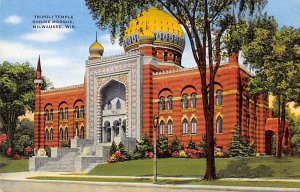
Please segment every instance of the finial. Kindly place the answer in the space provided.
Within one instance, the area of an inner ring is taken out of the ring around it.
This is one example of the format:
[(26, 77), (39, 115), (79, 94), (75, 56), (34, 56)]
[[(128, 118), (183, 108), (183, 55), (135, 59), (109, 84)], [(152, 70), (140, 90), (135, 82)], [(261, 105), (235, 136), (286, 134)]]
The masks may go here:
[(37, 66), (36, 75), (36, 79), (41, 79), (41, 71), (42, 73), (41, 68), (40, 55), (39, 56)]
[(97, 41), (97, 30), (96, 32), (96, 43)]

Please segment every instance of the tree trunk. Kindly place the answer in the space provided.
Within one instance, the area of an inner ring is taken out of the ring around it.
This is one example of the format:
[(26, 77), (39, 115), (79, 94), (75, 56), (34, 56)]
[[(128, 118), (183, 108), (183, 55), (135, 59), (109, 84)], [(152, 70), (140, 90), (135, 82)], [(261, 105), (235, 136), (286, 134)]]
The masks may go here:
[(282, 142), (284, 134), (285, 126), (285, 118), (286, 112), (285, 108), (286, 102), (284, 98), (282, 98), (281, 104), (281, 106), (279, 101), (279, 104), (281, 109), (281, 113), (278, 114), (278, 119), (279, 117), (278, 124), (278, 137), (277, 142), (278, 140), (277, 151), (277, 157), (280, 158), (282, 157)]

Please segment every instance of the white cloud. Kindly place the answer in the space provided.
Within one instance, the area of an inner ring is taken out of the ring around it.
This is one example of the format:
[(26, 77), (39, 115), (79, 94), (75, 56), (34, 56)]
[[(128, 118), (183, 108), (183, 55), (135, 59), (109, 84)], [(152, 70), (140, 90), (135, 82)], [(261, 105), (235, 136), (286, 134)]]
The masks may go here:
[(12, 15), (10, 16), (5, 19), (4, 20), (5, 23), (11, 24), (15, 25), (21, 23), (22, 19), (21, 17), (14, 15)]
[(71, 33), (73, 31), (72, 29), (62, 28), (50, 28), (48, 29), (37, 29), (30, 33), (25, 34), (21, 37), (24, 39), (34, 41), (47, 43), (48, 42), (52, 42), (59, 41), (65, 38), (67, 34)]

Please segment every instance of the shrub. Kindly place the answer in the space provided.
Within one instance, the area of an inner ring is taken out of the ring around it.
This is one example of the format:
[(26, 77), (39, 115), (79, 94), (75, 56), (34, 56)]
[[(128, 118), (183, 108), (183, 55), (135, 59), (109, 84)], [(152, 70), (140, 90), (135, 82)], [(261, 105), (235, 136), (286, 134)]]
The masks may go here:
[(241, 135), (241, 130), (239, 126), (236, 126), (234, 129), (233, 134), (229, 148), (230, 154), (230, 156), (234, 157), (237, 156), (247, 157), (248, 156), (253, 156), (255, 153), (255, 145), (254, 143), (250, 144), (244, 140), (244, 139)]
[(173, 152), (177, 151), (177, 152), (182, 149), (179, 143), (177, 136), (175, 136), (172, 141), (170, 147), (171, 151)]
[(192, 139), (191, 137), (190, 139), (186, 147), (186, 148), (191, 149), (196, 149), (196, 144)]
[(124, 145), (121, 141), (118, 145), (118, 149), (121, 153), (123, 155), (126, 157), (126, 160), (131, 160), (132, 159), (132, 155), (129, 153), (130, 152), (126, 150)]
[(108, 160), (108, 163), (118, 162), (121, 161), (125, 161), (126, 159), (127, 158), (123, 155), (122, 155), (120, 151), (117, 151), (113, 154), (112, 154)]
[(109, 155), (112, 156), (114, 154), (115, 154), (116, 151), (118, 151), (118, 148), (115, 142), (113, 141), (111, 146), (110, 149)]
[(10, 148), (9, 147), (6, 151), (6, 156), (11, 157), (12, 155), (12, 149)]
[(13, 158), (14, 160), (18, 160), (22, 158), (20, 156), (17, 152), (16, 154), (14, 154)]
[(168, 143), (168, 139), (163, 135), (161, 135), (158, 141), (157, 146), (157, 156), (160, 158), (170, 157), (171, 153), (171, 151), (169, 149)]
[(51, 157), (51, 151), (50, 147), (46, 146), (45, 147), (46, 155), (49, 157)]
[(144, 158), (146, 153), (147, 152), (151, 152), (149, 151), (153, 152), (153, 146), (152, 146), (150, 141), (147, 135), (143, 135), (141, 139), (137, 144), (135, 152), (137, 154), (133, 155), (137, 158)]
[(204, 152), (202, 150), (198, 150), (186, 148), (184, 151), (186, 155), (186, 157), (195, 159), (196, 158), (204, 157)]

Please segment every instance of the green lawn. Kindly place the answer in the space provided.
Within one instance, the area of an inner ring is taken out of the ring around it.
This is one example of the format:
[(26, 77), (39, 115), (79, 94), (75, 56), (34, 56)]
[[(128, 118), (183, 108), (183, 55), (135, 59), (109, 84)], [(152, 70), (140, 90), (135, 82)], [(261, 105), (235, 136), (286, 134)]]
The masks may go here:
[[(233, 186), (244, 186), (265, 187), (290, 187), (288, 188), (300, 187), (300, 182), (290, 182), (266, 181), (262, 182), (254, 181), (229, 181), (217, 180), (213, 181), (197, 180), (182, 180), (162, 179), (158, 179), (159, 184), (181, 184), (202, 185), (212, 185)], [(152, 183), (152, 178), (101, 178), (93, 177), (75, 176), (77, 177), (71, 176), (39, 176), (35, 177), (32, 177), (28, 179), (49, 180), (56, 180), (77, 181), (81, 181), (102, 182), (123, 182), (144, 183)]]
[(24, 172), (28, 171), (28, 167), (29, 167), (28, 163), (28, 159), (12, 160), (8, 158), (1, 156), (0, 157), (0, 164), (5, 163), (3, 164), (7, 164), (4, 166), (0, 166), (0, 173), (15, 172)]
[[(280, 160), (274, 157), (253, 157), (249, 158), (217, 158), (216, 163), (217, 173), (221, 170), (226, 168), (229, 163), (240, 161), (246, 163), (249, 167), (254, 168), (260, 165), (265, 165), (271, 168), (274, 173), (268, 177), (275, 178), (300, 178), (300, 158), (284, 157)], [(106, 164), (100, 164), (87, 174), (89, 175), (94, 175), (117, 176), (151, 176), (153, 173), (153, 159), (146, 159), (144, 160), (134, 160), (125, 162)], [(168, 158), (164, 159), (158, 159), (158, 176), (173, 176), (194, 177), (203, 176), (205, 172), (205, 159), (196, 159), (174, 158)], [(247, 173), (245, 173), (244, 177), (247, 177)]]

